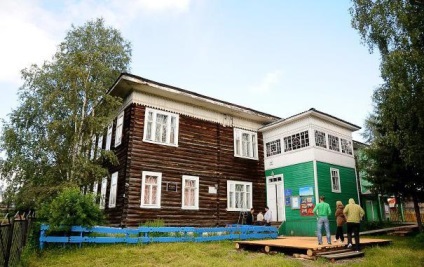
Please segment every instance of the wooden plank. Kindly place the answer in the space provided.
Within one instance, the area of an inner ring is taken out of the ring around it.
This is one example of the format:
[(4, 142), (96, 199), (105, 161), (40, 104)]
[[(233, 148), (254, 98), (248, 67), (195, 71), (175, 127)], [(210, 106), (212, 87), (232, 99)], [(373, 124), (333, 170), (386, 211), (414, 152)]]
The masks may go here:
[(341, 253), (350, 252), (353, 250), (351, 249), (338, 249), (340, 250), (335, 250), (320, 252), (315, 253), (315, 255), (319, 256), (332, 254)]
[(326, 258), (330, 260), (335, 260), (349, 258), (355, 257), (359, 257), (364, 255), (364, 252), (358, 251), (360, 252), (350, 251), (352, 252), (339, 253), (324, 255), (319, 256), (325, 258)]

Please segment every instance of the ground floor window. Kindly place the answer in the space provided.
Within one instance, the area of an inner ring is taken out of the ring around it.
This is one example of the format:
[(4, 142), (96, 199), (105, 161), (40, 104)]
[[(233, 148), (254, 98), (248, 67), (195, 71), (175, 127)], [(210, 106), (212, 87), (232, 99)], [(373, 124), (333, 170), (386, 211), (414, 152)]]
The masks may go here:
[(161, 206), (160, 199), (161, 201), (161, 187), (162, 173), (154, 172), (143, 171), (142, 175), (141, 198), (141, 207), (146, 208), (160, 208)]
[(118, 172), (114, 172), (111, 177), (111, 181), (109, 197), (109, 203), (108, 207), (111, 208), (117, 207), (116, 206), (117, 188)]
[(333, 192), (339, 193), (341, 192), (340, 181), (339, 170), (334, 168), (330, 168), (331, 177), (332, 191)]
[(250, 182), (233, 181), (229, 180), (227, 183), (227, 211), (249, 211), (252, 206), (252, 183)]
[(102, 179), (101, 190), (100, 198), (100, 202), (99, 205), (100, 209), (104, 209), (105, 207), (105, 202), (107, 186), (107, 177), (106, 177)]
[(182, 209), (198, 209), (199, 207), (199, 177), (195, 176), (188, 176), (184, 175), (182, 178)]

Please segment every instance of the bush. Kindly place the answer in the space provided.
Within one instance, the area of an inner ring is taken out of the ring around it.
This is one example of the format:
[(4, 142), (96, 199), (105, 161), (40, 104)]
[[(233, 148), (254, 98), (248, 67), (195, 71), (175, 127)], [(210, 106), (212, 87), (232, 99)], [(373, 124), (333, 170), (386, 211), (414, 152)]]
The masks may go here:
[(104, 220), (103, 213), (95, 203), (95, 196), (92, 194), (83, 195), (78, 188), (66, 188), (55, 198), (54, 198), (50, 204), (43, 207), (40, 214), (42, 218), (45, 218), (50, 227), (49, 231), (70, 231), (71, 226), (79, 226), (90, 227), (101, 224)]

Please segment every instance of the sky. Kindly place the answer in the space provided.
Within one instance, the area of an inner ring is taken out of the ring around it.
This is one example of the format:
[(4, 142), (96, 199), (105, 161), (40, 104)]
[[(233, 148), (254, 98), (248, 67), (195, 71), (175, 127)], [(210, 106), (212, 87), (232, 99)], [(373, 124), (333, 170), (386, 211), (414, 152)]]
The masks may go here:
[[(17, 92), (23, 82), (20, 77), (20, 70), (50, 60), (72, 25), (81, 26), (87, 21), (102, 17), (107, 25), (119, 30), (124, 38), (132, 43), (132, 60), (130, 72), (135, 75), (250, 108), (284, 118), (313, 108), (362, 127), (367, 116), (372, 110), (372, 93), (382, 82), (379, 69), (380, 60), (378, 54), (370, 54), (367, 47), (362, 44), (359, 34), (351, 27), (349, 9), (352, 3), (348, 0), (295, 1), (281, 0), (255, 1), (251, 0), (97, 0), (59, 0), (0, 0), (0, 106), (0, 118), (5, 120), (10, 112), (19, 105)], [(362, 141), (361, 130), (353, 134), (353, 140)]]

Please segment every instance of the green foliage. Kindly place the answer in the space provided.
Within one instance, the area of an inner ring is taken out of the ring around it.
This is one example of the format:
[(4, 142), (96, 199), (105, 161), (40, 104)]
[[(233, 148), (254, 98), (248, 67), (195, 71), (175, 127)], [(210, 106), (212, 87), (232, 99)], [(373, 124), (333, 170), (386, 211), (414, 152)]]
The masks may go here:
[(67, 188), (61, 192), (58, 196), (53, 199), (51, 203), (43, 208), (40, 213), (40, 217), (43, 218), (50, 227), (49, 231), (69, 231), (71, 226), (81, 226), (90, 227), (101, 224), (104, 220), (103, 213), (95, 203), (95, 196), (92, 194), (83, 195), (78, 188)]
[(118, 30), (106, 26), (103, 19), (97, 19), (86, 23), (81, 27), (72, 26), (51, 61), (45, 61), (41, 66), (33, 65), (21, 71), (24, 82), (19, 91), (19, 106), (11, 112), (7, 121), (3, 121), (3, 127), (0, 139), (0, 149), (6, 152), (6, 159), (1, 166), (1, 175), (8, 180), (9, 187), (13, 189), (17, 204), (27, 206), (39, 205), (44, 201), (53, 197), (64, 188), (72, 186), (84, 186), (89, 185), (107, 175), (107, 170), (102, 167), (104, 162), (116, 164), (117, 160), (112, 151), (101, 151), (100, 157), (91, 158), (92, 136), (103, 134), (107, 125), (111, 123), (120, 104), (120, 100), (107, 94), (108, 90), (120, 73), (128, 71), (131, 54), (130, 42), (125, 41)]
[(165, 225), (165, 223), (163, 219), (158, 219), (151, 221), (147, 221), (140, 226), (149, 227), (164, 227)]
[(423, 248), (424, 246), (424, 233), (422, 232), (421, 232), (417, 234), (414, 238), (415, 247), (418, 248)]

